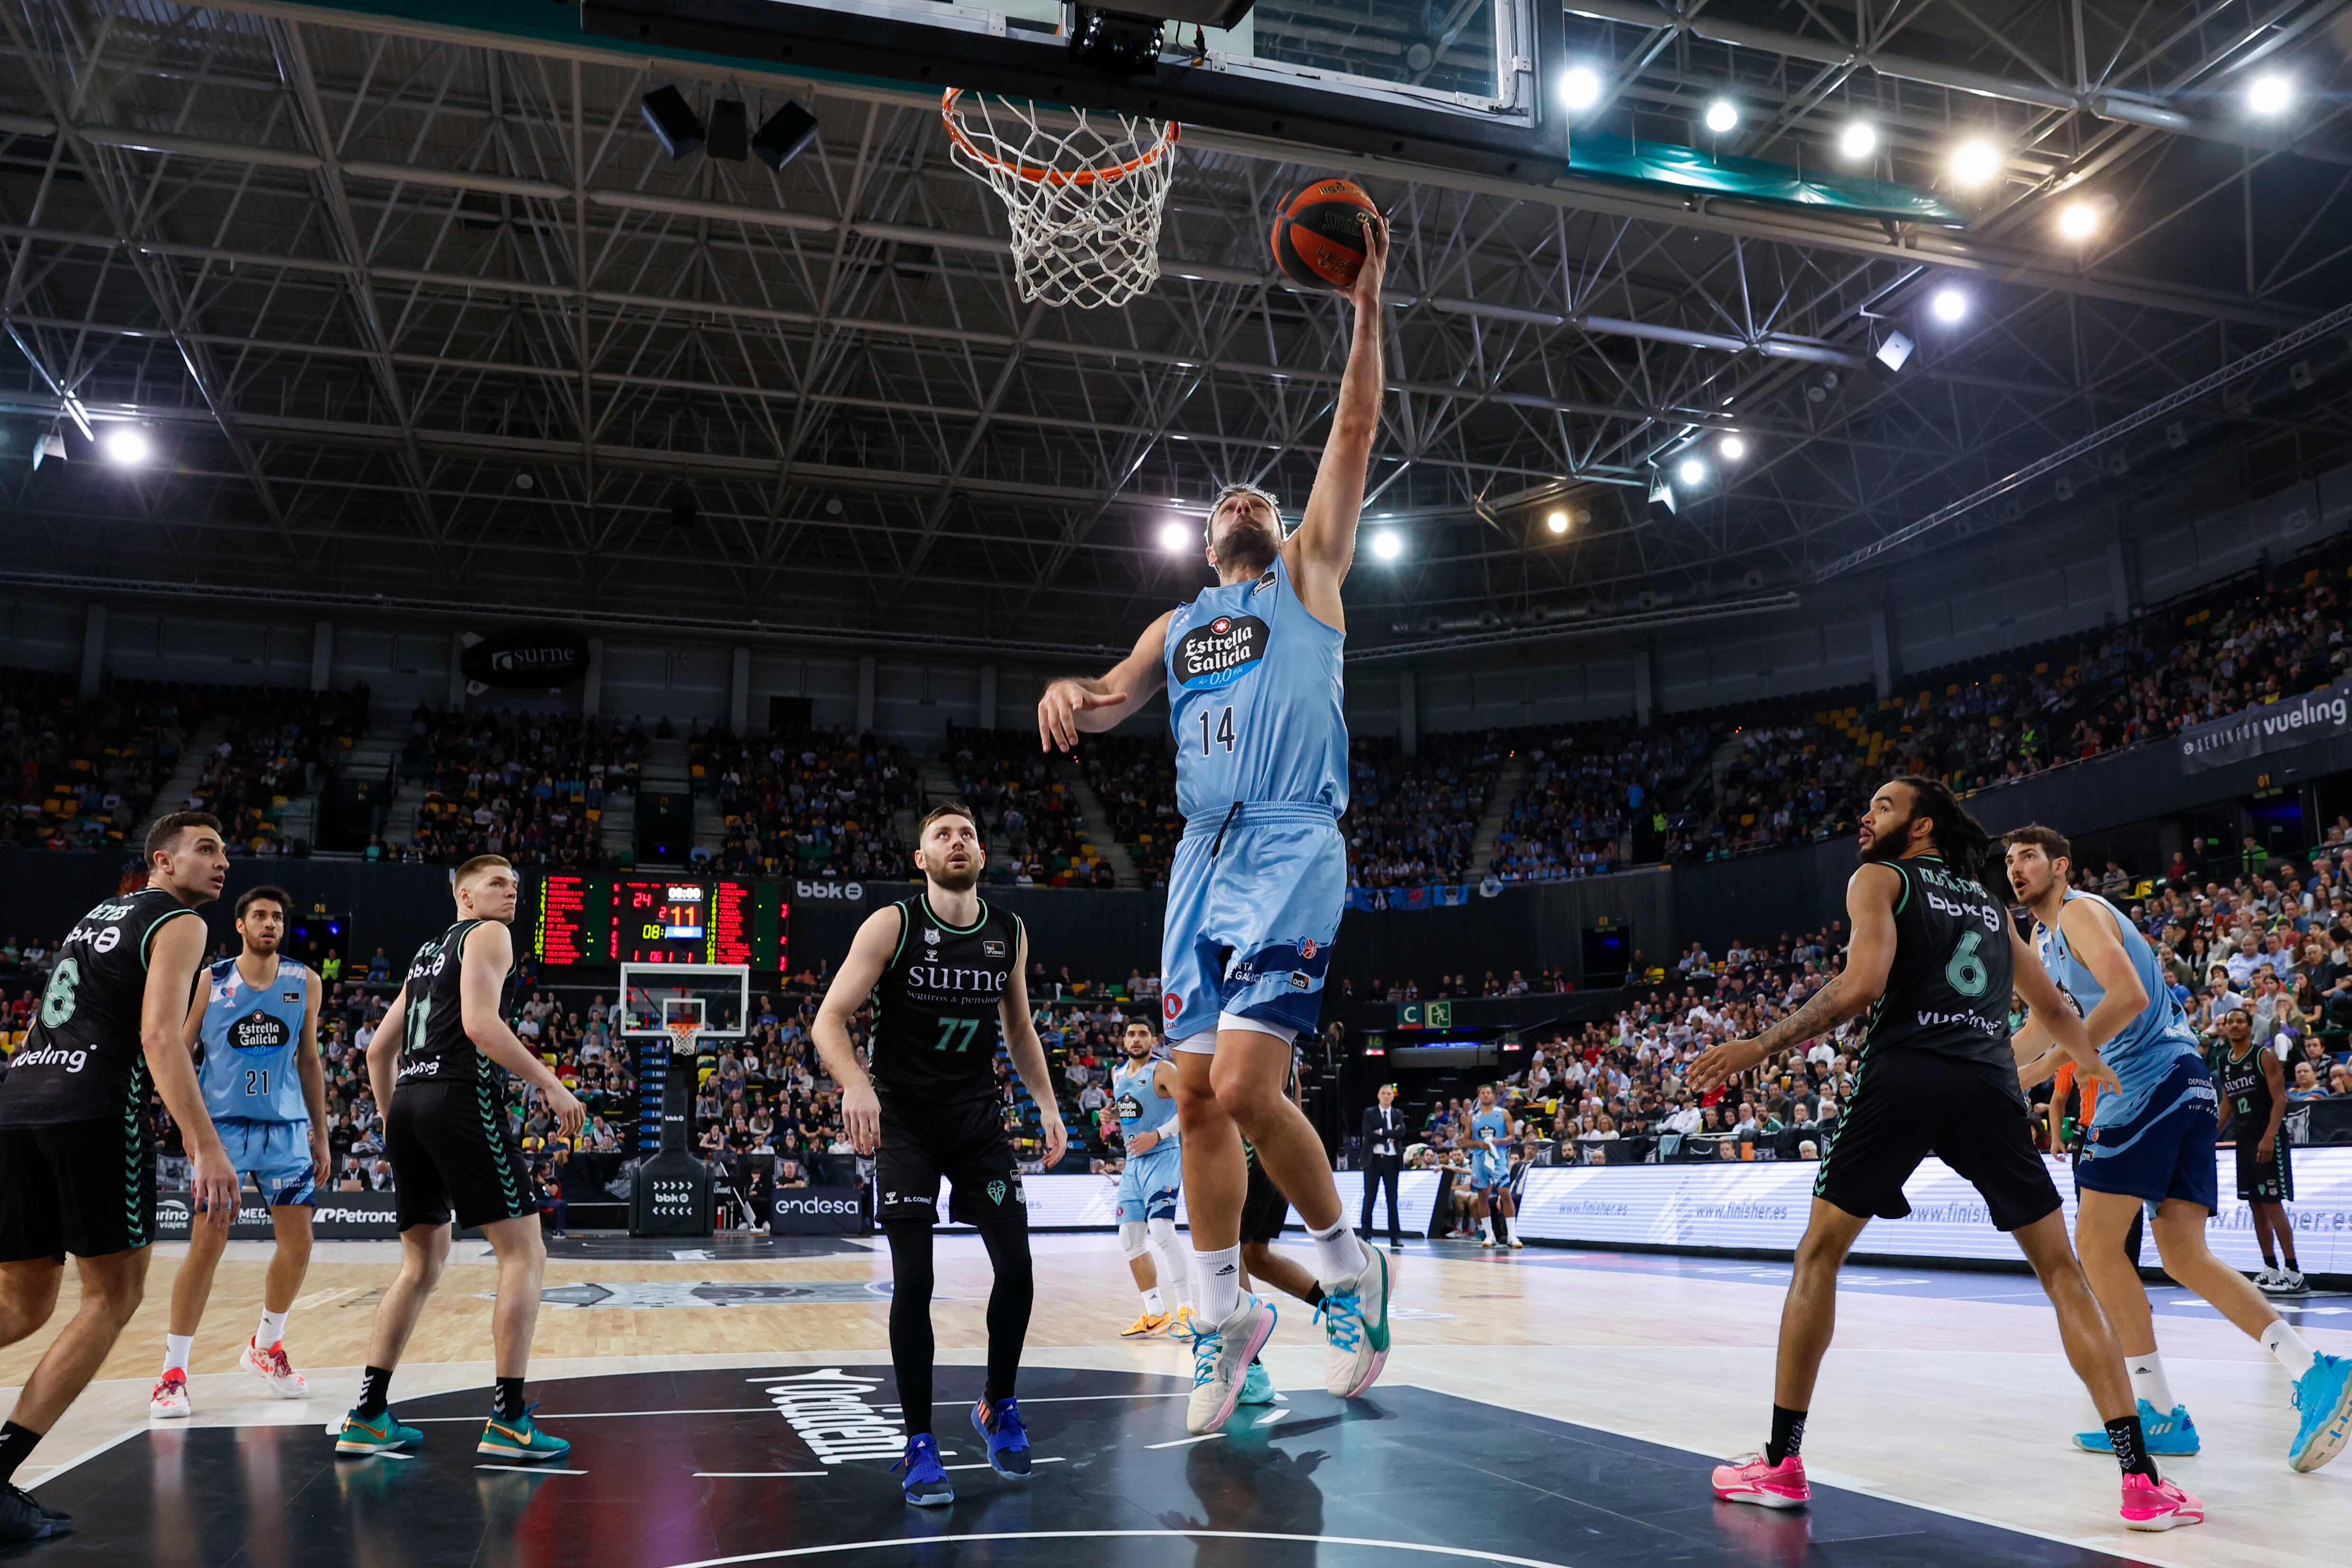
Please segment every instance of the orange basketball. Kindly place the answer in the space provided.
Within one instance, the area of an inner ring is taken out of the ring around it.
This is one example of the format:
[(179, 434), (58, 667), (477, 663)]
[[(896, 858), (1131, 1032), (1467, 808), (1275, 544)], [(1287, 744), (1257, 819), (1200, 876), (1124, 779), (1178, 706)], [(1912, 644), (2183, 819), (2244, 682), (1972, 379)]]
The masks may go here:
[(1367, 253), (1366, 226), (1379, 210), (1366, 193), (1349, 179), (1335, 177), (1317, 181), (1292, 197), (1277, 213), (1271, 237), (1275, 261), (1285, 277), (1302, 289), (1328, 291), (1344, 290), (1354, 284)]

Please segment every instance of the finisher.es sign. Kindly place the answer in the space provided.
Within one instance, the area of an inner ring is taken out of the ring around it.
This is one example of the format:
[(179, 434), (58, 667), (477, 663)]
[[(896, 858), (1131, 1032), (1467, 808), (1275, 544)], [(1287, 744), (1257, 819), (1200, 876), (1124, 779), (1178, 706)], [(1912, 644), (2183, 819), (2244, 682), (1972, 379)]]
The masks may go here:
[(2177, 738), (2183, 773), (2200, 772), (2297, 747), (2352, 734), (2352, 679), (2319, 690), (2242, 711), (2231, 717), (2183, 730)]

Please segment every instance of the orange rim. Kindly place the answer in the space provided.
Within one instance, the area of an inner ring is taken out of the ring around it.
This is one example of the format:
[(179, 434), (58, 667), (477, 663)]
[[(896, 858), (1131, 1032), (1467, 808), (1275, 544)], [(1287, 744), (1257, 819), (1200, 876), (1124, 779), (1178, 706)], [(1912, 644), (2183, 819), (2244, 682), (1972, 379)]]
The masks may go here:
[(1166, 121), (1159, 141), (1139, 156), (1116, 164), (1066, 171), (1006, 160), (982, 151), (970, 139), (956, 119), (956, 104), (963, 90), (950, 88), (943, 93), (942, 118), (950, 139), (969, 156), (983, 165), (1035, 184), (1085, 186), (1126, 177), (1156, 163), (1179, 138), (1181, 127), (1173, 121)]

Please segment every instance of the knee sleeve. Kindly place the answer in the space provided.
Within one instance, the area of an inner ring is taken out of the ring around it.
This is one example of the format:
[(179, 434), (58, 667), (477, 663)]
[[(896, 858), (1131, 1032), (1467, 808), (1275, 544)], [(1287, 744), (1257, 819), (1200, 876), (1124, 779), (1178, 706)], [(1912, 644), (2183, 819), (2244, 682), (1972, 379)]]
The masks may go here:
[(1147, 1224), (1150, 1240), (1164, 1251), (1172, 1256), (1177, 1255), (1178, 1242), (1176, 1230), (1172, 1218), (1162, 1216), (1150, 1219)]
[(1145, 1256), (1150, 1247), (1151, 1234), (1144, 1222), (1121, 1222), (1118, 1227), (1118, 1237), (1125, 1257), (1131, 1260)]

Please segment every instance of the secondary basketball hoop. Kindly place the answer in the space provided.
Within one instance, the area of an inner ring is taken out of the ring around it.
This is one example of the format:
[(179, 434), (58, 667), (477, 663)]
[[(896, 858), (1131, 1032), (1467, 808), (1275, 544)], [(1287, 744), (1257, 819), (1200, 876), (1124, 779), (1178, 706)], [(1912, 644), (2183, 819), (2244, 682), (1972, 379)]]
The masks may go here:
[(1036, 104), (948, 89), (941, 110), (955, 162), (989, 184), (1007, 205), (1017, 282), (1022, 300), (1085, 308), (1118, 307), (1152, 286), (1160, 276), (1157, 248), (1180, 126), (1173, 121), (1079, 110), (1050, 110), (1056, 121), (1066, 112), (1075, 124), (1057, 130)]

